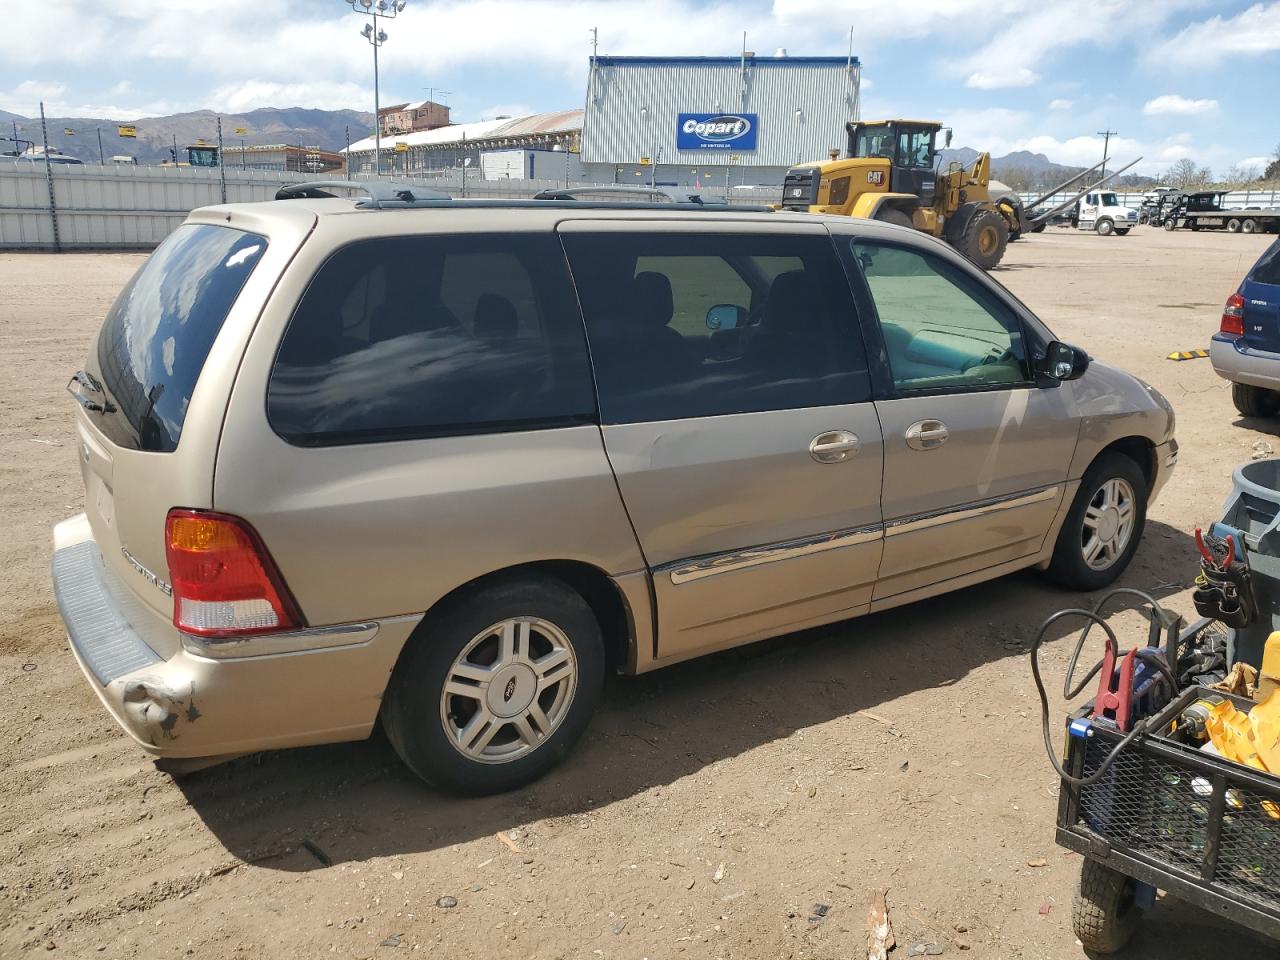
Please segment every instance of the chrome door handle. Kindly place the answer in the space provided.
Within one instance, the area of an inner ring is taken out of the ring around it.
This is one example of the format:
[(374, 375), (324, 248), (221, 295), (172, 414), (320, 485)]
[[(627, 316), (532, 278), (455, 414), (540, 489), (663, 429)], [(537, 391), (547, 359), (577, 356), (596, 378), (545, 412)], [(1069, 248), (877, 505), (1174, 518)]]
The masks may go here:
[(917, 422), (908, 427), (905, 433), (906, 444), (913, 449), (923, 451), (934, 449), (942, 445), (949, 437), (948, 427), (942, 421), (930, 419)]
[(809, 445), (810, 456), (816, 461), (822, 463), (837, 463), (847, 460), (856, 454), (860, 447), (860, 440), (855, 434), (844, 430), (834, 430), (825, 432), (813, 438)]

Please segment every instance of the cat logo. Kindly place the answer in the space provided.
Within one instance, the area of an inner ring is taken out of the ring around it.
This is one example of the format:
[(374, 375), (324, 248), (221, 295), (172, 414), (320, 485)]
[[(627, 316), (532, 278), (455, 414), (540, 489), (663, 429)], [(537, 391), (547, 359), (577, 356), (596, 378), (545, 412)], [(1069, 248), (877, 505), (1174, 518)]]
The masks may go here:
[(869, 171), (867, 175), (867, 183), (875, 185), (882, 185), (884, 181), (884, 171), (874, 170), (876, 171)]

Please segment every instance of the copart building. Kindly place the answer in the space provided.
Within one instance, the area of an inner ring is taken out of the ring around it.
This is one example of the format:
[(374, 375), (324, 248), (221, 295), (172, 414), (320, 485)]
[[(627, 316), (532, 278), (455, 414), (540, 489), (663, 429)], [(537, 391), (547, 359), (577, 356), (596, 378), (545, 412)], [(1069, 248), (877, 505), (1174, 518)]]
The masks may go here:
[[(860, 116), (860, 64), (856, 57), (791, 57), (780, 51), (772, 58), (749, 53), (731, 57), (644, 57), (596, 56), (591, 58), (584, 109), (458, 124), (382, 137), (383, 171), (423, 174), (467, 168), (483, 178), (542, 179), (578, 183), (656, 183), (709, 188), (780, 187), (787, 169), (798, 162), (826, 159), (832, 150), (844, 150), (846, 123)], [(374, 139), (370, 137), (349, 147), (351, 172), (373, 172)]]
[(581, 158), (586, 179), (595, 182), (661, 182), (700, 186), (780, 186), (787, 169), (798, 162), (826, 159), (831, 150), (844, 150), (845, 124), (859, 116), (860, 64), (856, 57), (791, 57), (780, 51), (778, 56), (758, 57), (750, 53), (732, 57), (592, 57), (588, 82)]

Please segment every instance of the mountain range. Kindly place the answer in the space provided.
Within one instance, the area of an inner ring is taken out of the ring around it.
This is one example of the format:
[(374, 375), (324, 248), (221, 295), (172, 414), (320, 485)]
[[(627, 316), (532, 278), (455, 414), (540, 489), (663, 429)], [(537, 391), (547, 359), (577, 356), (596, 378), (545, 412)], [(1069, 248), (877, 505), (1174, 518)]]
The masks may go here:
[[(99, 161), (98, 131), (101, 135), (102, 155), (107, 161), (114, 155), (130, 155), (141, 164), (153, 164), (168, 160), (175, 140), (179, 151), (199, 139), (217, 143), (217, 113), (207, 110), (141, 119), (64, 117), (47, 117), (46, 122), (50, 148), (90, 163)], [(372, 133), (374, 115), (370, 112), (300, 108), (261, 108), (241, 114), (221, 114), (224, 146), (238, 145), (242, 139), (246, 145), (287, 143), (336, 150), (358, 140)], [(38, 148), (42, 142), (40, 120), (0, 111), (0, 137), (15, 137), (34, 142)], [(118, 126), (132, 124), (138, 133), (136, 139), (118, 137)], [(13, 145), (0, 140), (0, 149), (11, 150)], [(243, 136), (234, 133), (240, 126), (247, 130)]]

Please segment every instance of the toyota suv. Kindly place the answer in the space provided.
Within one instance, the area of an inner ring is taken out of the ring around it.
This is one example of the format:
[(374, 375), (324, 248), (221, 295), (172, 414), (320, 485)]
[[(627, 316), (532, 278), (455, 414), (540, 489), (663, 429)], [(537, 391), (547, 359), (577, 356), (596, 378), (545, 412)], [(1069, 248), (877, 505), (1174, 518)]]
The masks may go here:
[(360, 201), (307, 185), (267, 202), (197, 209), (150, 257), (120, 294), (71, 383), (87, 510), (54, 528), (53, 581), (74, 654), (104, 706), (141, 747), (157, 757), (202, 758), (368, 737), (378, 721), (411, 770), (442, 789), (479, 794), (518, 787), (551, 768), (584, 730), (608, 670), (636, 674), (743, 643), (886, 609), (1034, 566), (1070, 588), (1093, 590), (1114, 580), (1136, 552), (1149, 504), (1177, 462), (1173, 412), (1159, 392), (1059, 341), (1022, 303), (939, 241), (889, 224), (711, 205), (449, 200), (376, 185)]

